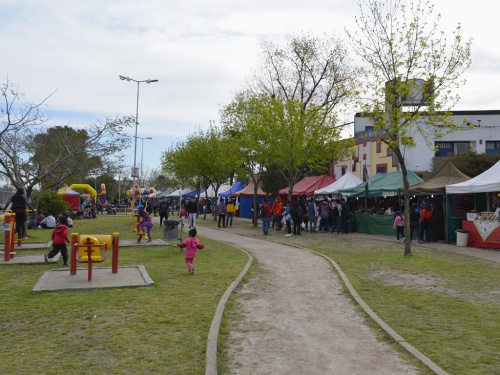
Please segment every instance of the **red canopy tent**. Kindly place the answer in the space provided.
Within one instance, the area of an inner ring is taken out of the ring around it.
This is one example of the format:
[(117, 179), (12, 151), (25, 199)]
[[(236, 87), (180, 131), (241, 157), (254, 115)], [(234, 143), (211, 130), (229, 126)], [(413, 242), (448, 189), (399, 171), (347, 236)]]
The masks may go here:
[(64, 201), (68, 202), (68, 208), (72, 208), (74, 210), (78, 210), (80, 207), (80, 193), (77, 192), (73, 190), (66, 186), (59, 189), (58, 193)]
[[(241, 190), (231, 193), (231, 196), (253, 196), (254, 194), (254, 187), (255, 185), (251, 179), (250, 182), (246, 187)], [(268, 196), (268, 194), (264, 192), (259, 183), (259, 186), (257, 192), (257, 196)]]
[[(323, 175), (319, 176), (315, 176), (305, 177), (300, 181), (295, 184), (292, 191), (292, 196), (303, 196), (314, 195), (314, 191), (329, 185), (336, 181), (335, 178), (328, 175)], [(289, 192), (289, 187), (287, 187), (282, 189), (278, 192), (280, 196), (283, 195), (288, 196)]]

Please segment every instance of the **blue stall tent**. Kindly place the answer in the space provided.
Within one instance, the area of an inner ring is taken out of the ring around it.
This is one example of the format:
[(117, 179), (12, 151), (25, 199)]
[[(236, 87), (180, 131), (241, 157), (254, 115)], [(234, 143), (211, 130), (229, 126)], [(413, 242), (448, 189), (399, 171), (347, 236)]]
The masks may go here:
[(246, 185), (242, 182), (235, 182), (230, 188), (226, 190), (219, 193), (219, 196), (224, 198), (229, 197), (232, 195), (230, 194), (236, 193), (244, 189), (245, 189)]
[[(230, 195), (233, 197), (239, 197), (239, 217), (252, 218), (252, 211), (254, 195), (254, 183), (251, 181), (245, 188)], [(258, 205), (262, 204), (264, 196), (268, 198), (269, 194), (265, 193), (259, 185), (257, 192), (257, 201)], [(269, 203), (272, 204), (272, 202)]]

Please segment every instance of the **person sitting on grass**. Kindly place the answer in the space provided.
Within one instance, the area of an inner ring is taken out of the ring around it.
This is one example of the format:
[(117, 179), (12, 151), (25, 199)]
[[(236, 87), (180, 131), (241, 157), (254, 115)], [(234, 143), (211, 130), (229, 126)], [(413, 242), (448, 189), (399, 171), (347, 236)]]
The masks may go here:
[(56, 220), (53, 215), (49, 213), (48, 216), (43, 219), (40, 223), (41, 227), (44, 229), (54, 229), (56, 226)]
[(59, 224), (55, 228), (52, 233), (52, 238), (53, 248), (48, 254), (44, 254), (44, 259), (46, 263), (60, 252), (63, 258), (63, 265), (68, 267), (68, 256), (67, 243), (70, 243), (68, 236), (69, 229), (67, 226), (67, 218), (64, 216), (59, 216)]
[(197, 250), (202, 250), (206, 245), (199, 243), (199, 241), (196, 237), (197, 233), (196, 229), (192, 228), (194, 229), (189, 230), (189, 237), (185, 239), (183, 243), (179, 243), (176, 245), (180, 248), (186, 248), (185, 253), (185, 262), (188, 268), (188, 274), (194, 275), (194, 266), (193, 262), (197, 254)]

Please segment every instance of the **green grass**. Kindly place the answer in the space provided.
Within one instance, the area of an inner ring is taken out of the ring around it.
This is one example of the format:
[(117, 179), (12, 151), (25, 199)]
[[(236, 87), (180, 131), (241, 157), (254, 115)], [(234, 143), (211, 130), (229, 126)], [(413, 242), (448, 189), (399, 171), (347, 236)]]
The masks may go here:
[[(200, 374), (204, 372), (206, 339), (215, 308), (221, 296), (247, 262), (246, 255), (230, 246), (202, 238), (207, 245), (196, 260), (197, 274), (191, 277), (187, 275), (182, 255), (176, 247), (136, 247), (120, 249), (120, 265), (144, 264), (156, 284), (151, 287), (126, 288), (78, 292), (29, 293), (42, 274), (55, 265), (1, 265), (0, 333), (4, 349), (0, 355), (0, 374), (63, 373), (124, 374), (139, 373)], [(306, 247), (327, 254), (340, 265), (360, 295), (376, 313), (409, 342), (450, 374), (500, 374), (498, 355), (500, 351), (500, 265), (470, 257), (444, 252), (437, 252), (414, 246), (412, 257), (404, 257), (401, 244), (366, 239), (355, 236), (324, 234), (286, 237), (282, 235), (262, 236), (260, 228), (253, 228), (250, 220), (234, 222), (233, 227), (245, 230), (249, 236)], [(75, 221), (73, 232), (89, 234), (109, 234), (118, 230), (121, 239), (136, 239), (131, 229), (131, 216), (103, 216), (95, 220)], [(224, 317), (220, 345), (226, 345), (225, 335), (232, 319), (237, 319), (237, 305), (231, 297)], [(29, 231), (29, 241), (49, 241), (50, 231)], [(213, 217), (207, 215), (207, 220), (198, 219), (197, 226), (217, 227)], [(156, 225), (153, 238), (161, 238), (162, 231)], [(223, 359), (219, 358), (219, 370), (228, 371)], [(43, 250), (28, 251), (41, 254)], [(251, 272), (258, 273), (258, 267)]]
[(500, 374), (500, 362), (498, 358), (500, 351), (500, 264), (447, 252), (439, 252), (413, 246), (413, 257), (404, 257), (402, 245), (390, 242), (368, 240), (354, 235), (318, 234), (286, 238), (279, 236), (270, 239), (299, 245), (326, 254), (339, 264), (359, 294), (378, 315), (405, 339), (450, 374)]
[[(31, 374), (35, 373), (66, 374), (199, 374), (204, 373), (206, 341), (211, 322), (219, 299), (247, 262), (247, 256), (234, 248), (205, 238), (199, 238), (206, 246), (195, 261), (197, 274), (189, 277), (181, 252), (174, 246), (120, 247), (120, 265), (144, 265), (155, 283), (152, 287), (119, 288), (84, 291), (42, 292), (32, 295), (30, 291), (43, 273), (51, 269), (55, 265), (0, 265), (0, 289), (2, 297), (0, 301), (0, 334), (4, 349), (0, 354), (0, 374)], [(102, 215), (96, 220), (76, 221), (72, 232), (91, 234), (109, 234), (118, 230), (121, 239), (136, 239), (135, 233), (131, 232), (131, 217)], [(31, 230), (29, 241), (49, 241), (51, 230)], [(155, 226), (154, 237), (159, 238), (162, 232)], [(47, 250), (31, 250), (30, 253), (42, 253)], [(109, 259), (99, 266), (111, 266)]]

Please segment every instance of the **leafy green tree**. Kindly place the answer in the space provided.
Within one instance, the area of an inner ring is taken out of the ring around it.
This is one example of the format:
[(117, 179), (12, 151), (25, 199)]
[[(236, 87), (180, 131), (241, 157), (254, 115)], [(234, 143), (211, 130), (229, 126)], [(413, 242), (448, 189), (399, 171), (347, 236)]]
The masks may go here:
[[(264, 94), (255, 95), (250, 92), (239, 93), (230, 105), (226, 106), (222, 114), (222, 121), (227, 127), (227, 132), (234, 134), (240, 141), (240, 148), (246, 157), (246, 164), (254, 175), (261, 176), (266, 166), (273, 165), (289, 186), (289, 196), (290, 200), (294, 184), (302, 178), (308, 171), (327, 169), (330, 158), (336, 159), (344, 153), (347, 146), (352, 144), (352, 140), (340, 141), (340, 128), (335, 126), (336, 118), (332, 115), (325, 114), (327, 108), (318, 108), (312, 103), (305, 110), (302, 102), (293, 100), (284, 101), (270, 97)], [(261, 168), (255, 174), (254, 167)]]
[(347, 31), (353, 49), (364, 62), (364, 78), (359, 89), (362, 99), (361, 106), (365, 115), (373, 120), (375, 130), (387, 136), (381, 139), (393, 150), (399, 161), (403, 175), (405, 216), (405, 256), (411, 256), (411, 247), (409, 239), (409, 187), (404, 153), (404, 149), (415, 147), (414, 133), (419, 132), (425, 137), (430, 132), (437, 138), (446, 131), (455, 129), (457, 125), (449, 119), (450, 111), (460, 98), (454, 91), (465, 83), (460, 78), (462, 74), (471, 64), (470, 51), (471, 41), (462, 41), (459, 25), (452, 34), (452, 40), (449, 44), (444, 32), (437, 32), (440, 16), (434, 17), (432, 4), (427, 0), (406, 6), (400, 0), (388, 1), (368, 0), (359, 2), (360, 14), (356, 19), (359, 30), (352, 33)]
[(461, 172), (472, 178), (482, 173), (490, 168), (500, 160), (500, 154), (491, 155), (486, 153), (478, 153), (469, 149), (469, 151), (452, 155), (448, 157), (435, 157), (433, 160), (433, 170), (434, 174), (441, 170), (448, 160), (452, 162)]
[(267, 192), (269, 192), (272, 196), (276, 197), (278, 195), (278, 191), (285, 187), (287, 183), (286, 179), (282, 176), (278, 168), (275, 164), (271, 164), (266, 167), (264, 172), (263, 170), (261, 181), (262, 179), (262, 189)]
[[(162, 159), (162, 165), (163, 171), (178, 178), (181, 181), (190, 182), (192, 186), (197, 186), (198, 196), (202, 187), (207, 191), (212, 184), (217, 197), (220, 186), (228, 181), (230, 175), (239, 169), (241, 164), (237, 150), (237, 145), (225, 136), (220, 129), (212, 124), (206, 132), (200, 130), (196, 133), (189, 135), (186, 141), (180, 141), (164, 152)], [(206, 192), (207, 202), (209, 198)]]

